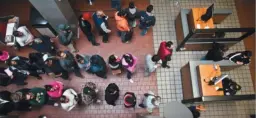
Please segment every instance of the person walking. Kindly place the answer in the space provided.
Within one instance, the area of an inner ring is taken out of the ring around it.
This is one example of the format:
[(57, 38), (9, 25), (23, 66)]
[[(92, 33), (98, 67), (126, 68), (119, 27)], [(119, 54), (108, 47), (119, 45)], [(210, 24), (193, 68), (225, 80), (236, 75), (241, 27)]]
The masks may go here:
[(123, 73), (122, 72), (122, 66), (121, 59), (117, 56), (112, 54), (112, 55), (109, 56), (108, 63), (109, 66), (112, 71), (113, 76), (114, 75)]
[(152, 113), (154, 108), (159, 107), (160, 102), (161, 98), (160, 96), (155, 96), (153, 92), (152, 91), (148, 91), (150, 92), (144, 94), (144, 97), (141, 104), (139, 104), (140, 107), (145, 108), (146, 108), (149, 113)]
[(68, 51), (61, 51), (57, 52), (57, 55), (61, 58), (60, 60), (60, 64), (64, 70), (68, 71), (69, 72), (74, 72), (77, 77), (84, 78), (84, 77), (81, 73), (77, 63), (73, 55), (73, 54)]
[(141, 14), (141, 15), (139, 22), (140, 20), (139, 28), (143, 31), (140, 33), (143, 37), (145, 35), (150, 27), (155, 25), (156, 20), (154, 15), (152, 13), (153, 9), (153, 5), (149, 5), (146, 9), (146, 11), (142, 11)]
[(114, 83), (110, 83), (105, 90), (105, 99), (107, 103), (107, 104), (111, 105), (116, 106), (116, 103), (114, 103), (118, 100), (119, 96), (119, 91), (120, 91), (118, 86)]
[(150, 76), (150, 74), (156, 70), (160, 65), (161, 67), (162, 61), (158, 55), (154, 55), (152, 56), (151, 54), (147, 54), (145, 60), (145, 69), (144, 76), (146, 77)]
[(165, 68), (171, 68), (169, 67), (171, 66), (167, 65), (167, 62), (171, 60), (171, 58), (173, 50), (173, 43), (171, 41), (165, 42), (167, 41), (164, 41), (160, 43), (160, 46), (157, 54), (160, 58), (162, 61), (162, 67)]
[(100, 44), (96, 42), (95, 36), (93, 35), (92, 30), (92, 26), (90, 22), (89, 21), (91, 18), (91, 14), (89, 13), (83, 13), (79, 18), (79, 25), (82, 31), (90, 42), (91, 42), (93, 46), (99, 46)]
[(79, 99), (78, 96), (77, 92), (76, 92), (72, 89), (68, 89), (64, 91), (63, 94), (60, 99), (61, 105), (61, 106), (64, 110), (69, 111), (73, 109), (77, 104)]
[(230, 61), (235, 63), (239, 65), (244, 65), (249, 64), (251, 60), (250, 57), (252, 56), (252, 52), (250, 51), (244, 51), (242, 52), (238, 52), (232, 53), (227, 56), (226, 55), (226, 59), (230, 60)]
[(74, 44), (75, 46), (74, 40), (76, 39), (72, 31), (71, 30), (70, 26), (69, 26), (65, 24), (59, 24), (58, 27), (58, 34), (57, 38), (58, 38), (60, 43), (64, 46), (67, 46), (72, 53), (78, 52), (79, 51), (75, 48)]
[(135, 28), (137, 24), (136, 23), (136, 18), (140, 17), (139, 16), (139, 11), (136, 7), (134, 3), (134, 2), (131, 1), (129, 4), (129, 7), (125, 9), (126, 15), (127, 13), (126, 17), (128, 21), (129, 26)]
[(122, 58), (122, 66), (126, 69), (127, 73), (127, 77), (130, 82), (133, 83), (134, 82), (131, 78), (132, 74), (135, 72), (138, 59), (137, 61), (137, 57), (134, 56), (128, 53), (126, 54), (124, 54)]
[(128, 42), (125, 38), (125, 36), (129, 31), (130, 33), (130, 29), (128, 23), (128, 22), (125, 17), (126, 17), (126, 12), (123, 10), (119, 10), (121, 11), (117, 11), (115, 14), (115, 18), (117, 26), (119, 36), (121, 36), (121, 39), (123, 43), (127, 43)]
[(99, 34), (103, 36), (103, 42), (106, 43), (108, 42), (108, 34), (112, 31), (108, 28), (108, 24), (107, 22), (108, 16), (105, 15), (103, 11), (99, 10), (100, 11), (97, 11), (92, 15), (94, 23), (95, 23), (95, 25), (99, 32)]

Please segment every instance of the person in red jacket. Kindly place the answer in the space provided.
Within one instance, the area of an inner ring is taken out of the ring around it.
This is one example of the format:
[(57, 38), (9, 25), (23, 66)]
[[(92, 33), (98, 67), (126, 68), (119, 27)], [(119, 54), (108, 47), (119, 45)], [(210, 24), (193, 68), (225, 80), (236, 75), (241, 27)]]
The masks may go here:
[(162, 42), (161, 42), (158, 52), (158, 54), (157, 55), (161, 58), (162, 62), (162, 67), (165, 68), (169, 68), (171, 67), (167, 65), (167, 62), (171, 60), (172, 53), (173, 49), (173, 42), (169, 41), (168, 42), (164, 41)]

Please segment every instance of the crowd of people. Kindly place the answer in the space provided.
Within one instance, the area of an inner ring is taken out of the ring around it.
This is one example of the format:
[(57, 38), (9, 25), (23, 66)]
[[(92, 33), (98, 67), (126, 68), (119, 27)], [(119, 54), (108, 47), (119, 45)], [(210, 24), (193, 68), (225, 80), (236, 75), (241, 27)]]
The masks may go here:
[[(94, 55), (78, 54), (79, 50), (75, 48), (75, 44), (74, 42), (76, 38), (71, 30), (70, 26), (66, 24), (60, 24), (58, 27), (58, 40), (61, 45), (68, 47), (69, 50), (57, 50), (51, 38), (46, 36), (34, 37), (26, 27), (20, 27), (12, 34), (16, 37), (15, 43), (6, 43), (9, 45), (14, 46), (19, 49), (25, 46), (29, 46), (39, 52), (31, 52), (28, 57), (26, 57), (11, 55), (6, 51), (0, 51), (0, 60), (4, 62), (8, 67), (4, 68), (0, 67), (0, 86), (7, 86), (10, 84), (25, 85), (27, 84), (26, 79), (31, 76), (37, 79), (42, 79), (41, 74), (45, 74), (53, 78), (61, 78), (65, 80), (71, 80), (69, 74), (73, 73), (78, 77), (82, 79), (86, 77), (80, 71), (85, 71), (91, 74), (94, 74), (100, 78), (107, 79), (108, 67), (114, 76), (126, 72), (128, 80), (132, 83), (134, 83), (132, 76), (136, 71), (136, 66), (138, 62), (138, 58), (134, 55), (130, 53), (126, 53), (120, 56), (113, 54), (109, 56), (108, 61), (105, 61), (104, 58), (99, 55)], [(89, 105), (93, 103), (102, 103), (98, 95), (99, 90), (95, 83), (89, 82), (85, 83), (81, 88), (82, 88), (80, 93), (71, 88), (67, 88), (61, 81), (53, 81), (42, 88), (38, 87), (32, 88), (25, 88), (12, 93), (8, 91), (0, 91), (0, 114), (6, 115), (13, 110), (24, 111), (30, 111), (35, 106), (51, 105), (56, 106), (61, 106), (64, 110), (69, 111), (78, 105)], [(118, 30), (118, 33), (123, 43), (130, 43), (133, 34), (133, 30), (137, 25), (136, 19), (139, 19), (139, 26), (142, 36), (146, 35), (149, 28), (155, 25), (156, 19), (152, 13), (153, 9), (152, 5), (147, 6), (146, 11), (139, 11), (136, 7), (133, 2), (129, 2), (129, 7), (123, 10), (120, 10), (115, 13), (116, 26)], [(93, 14), (87, 13), (82, 14), (79, 18), (79, 25), (82, 31), (93, 46), (101, 45), (96, 41), (95, 36), (92, 32), (92, 27), (91, 20), (93, 21), (96, 28), (103, 37), (103, 42), (107, 43), (109, 39), (109, 34), (111, 31), (108, 25), (108, 16), (102, 11), (97, 11)], [(170, 68), (170, 66), (166, 63), (171, 60), (173, 49), (173, 42), (169, 41), (162, 41), (157, 54), (147, 54), (145, 57), (145, 67), (144, 76), (148, 77), (161, 66), (164, 68)], [(252, 51), (236, 52), (224, 57), (224, 52), (228, 50), (225, 45), (214, 43), (212, 48), (202, 60), (210, 60), (219, 61), (225, 59), (227, 59), (238, 64), (248, 64), (252, 55)], [(147, 109), (147, 111), (151, 113), (156, 106), (158, 108), (161, 98), (150, 91), (144, 95), (144, 98), (139, 106)], [(115, 106), (119, 96), (120, 88), (114, 83), (110, 83), (105, 90), (105, 99), (107, 104)], [(135, 108), (137, 102), (135, 93), (131, 92), (125, 92), (123, 105), (127, 108)]]

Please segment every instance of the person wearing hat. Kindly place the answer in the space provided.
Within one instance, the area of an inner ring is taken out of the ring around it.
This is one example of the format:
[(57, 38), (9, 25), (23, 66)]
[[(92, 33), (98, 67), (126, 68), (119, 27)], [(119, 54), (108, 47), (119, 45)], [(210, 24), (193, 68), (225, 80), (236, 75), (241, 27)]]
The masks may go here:
[(108, 28), (108, 24), (107, 22), (108, 16), (105, 15), (103, 11), (99, 10), (100, 11), (95, 11), (97, 12), (93, 13), (92, 17), (96, 27), (98, 29), (99, 33), (99, 34), (103, 36), (103, 42), (106, 43), (108, 42), (108, 34), (112, 31)]
[(110, 83), (107, 87), (105, 91), (105, 99), (107, 103), (107, 104), (115, 106), (117, 104), (115, 102), (118, 100), (119, 96), (119, 87), (114, 83)]
[(149, 93), (144, 94), (144, 97), (141, 104), (139, 104), (140, 107), (145, 108), (146, 108), (148, 112), (152, 113), (154, 108), (158, 107), (160, 103), (160, 98), (161, 100), (160, 96), (155, 96), (153, 92), (151, 91), (147, 92)]
[(89, 21), (91, 18), (91, 14), (89, 13), (86, 13), (82, 14), (79, 18), (79, 25), (82, 31), (90, 42), (93, 44), (91, 45), (97, 46), (101, 45), (100, 44), (96, 42), (95, 36), (93, 35), (92, 30), (92, 26), (90, 22)]
[(239, 65), (244, 65), (249, 64), (251, 60), (250, 59), (251, 55), (252, 57), (252, 52), (250, 51), (245, 51), (241, 52), (237, 52), (229, 54), (226, 58), (227, 59)]
[(60, 58), (60, 64), (64, 70), (68, 71), (69, 72), (74, 72), (77, 77), (83, 78), (85, 77), (81, 74), (80, 69), (81, 68), (79, 68), (74, 56), (73, 55), (73, 54), (68, 51), (59, 51), (58, 53), (57, 51), (57, 56), (61, 57)]
[(82, 86), (82, 91), (81, 96), (83, 104), (88, 105), (92, 104), (93, 103), (101, 103), (101, 101), (98, 97), (98, 95), (97, 95), (99, 91), (94, 83), (90, 82), (88, 82), (83, 85)]
[(61, 105), (61, 106), (64, 110), (69, 111), (73, 109), (77, 104), (79, 100), (77, 92), (76, 92), (72, 89), (68, 89), (64, 91), (60, 99)]
[(106, 64), (104, 60), (101, 56), (97, 55), (87, 56), (89, 55), (83, 55), (77, 54), (76, 57), (78, 64), (79, 68), (93, 74), (95, 74), (99, 77), (106, 79), (107, 77), (107, 69)]
[(54, 81), (49, 84), (44, 86), (46, 90), (49, 97), (53, 98), (57, 98), (61, 97), (63, 89), (64, 86), (62, 82), (58, 81)]
[(65, 46), (67, 46), (72, 53), (77, 52), (79, 51), (74, 47), (74, 41), (75, 37), (72, 31), (71, 30), (70, 26), (69, 26), (65, 24), (60, 24), (57, 26), (58, 30), (58, 34), (57, 38), (58, 38), (60, 43)]
[(127, 108), (135, 108), (136, 104), (136, 97), (134, 93), (130, 92), (126, 92), (124, 96), (124, 106)]
[(65, 70), (64, 70), (60, 64), (59, 60), (56, 58), (45, 58), (44, 60), (45, 66), (45, 70), (47, 74), (48, 75), (54, 77), (52, 78), (56, 78), (60, 77), (65, 80), (68, 80), (69, 76), (69, 73)]

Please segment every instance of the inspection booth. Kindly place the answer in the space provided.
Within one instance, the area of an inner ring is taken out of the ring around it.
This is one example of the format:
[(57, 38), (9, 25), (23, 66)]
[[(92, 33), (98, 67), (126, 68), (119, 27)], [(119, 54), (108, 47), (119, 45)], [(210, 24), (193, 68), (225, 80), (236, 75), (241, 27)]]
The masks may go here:
[[(184, 103), (205, 102), (222, 101), (243, 100), (250, 100), (255, 99), (255, 94), (237, 95), (229, 95), (227, 90), (226, 89), (228, 86), (227, 78), (225, 77), (221, 78), (224, 75), (229, 71), (240, 66), (242, 66), (229, 61), (230, 60), (223, 60), (218, 62), (210, 61), (189, 61), (186, 65), (181, 68), (181, 74), (183, 93), (183, 98), (182, 102)], [(209, 80), (214, 77), (220, 77), (215, 81), (214, 85), (209, 85)], [(225, 90), (217, 90), (217, 88), (222, 88)]]
[(255, 32), (255, 28), (217, 28), (217, 24), (222, 24), (220, 23), (231, 14), (232, 14), (232, 10), (228, 9), (221, 9), (215, 8), (214, 10), (214, 4), (207, 8), (200, 8), (182, 9), (178, 15), (175, 20), (175, 24), (177, 43), (177, 51), (185, 50), (190, 51), (198, 51), (207, 50), (212, 47), (211, 46), (213, 42), (216, 42), (224, 44), (231, 46), (239, 42), (245, 38), (251, 35)]

